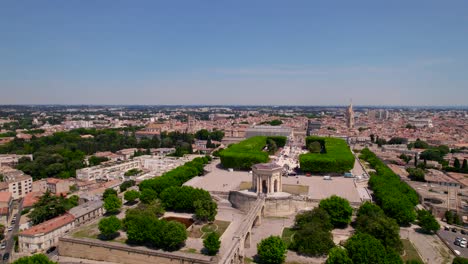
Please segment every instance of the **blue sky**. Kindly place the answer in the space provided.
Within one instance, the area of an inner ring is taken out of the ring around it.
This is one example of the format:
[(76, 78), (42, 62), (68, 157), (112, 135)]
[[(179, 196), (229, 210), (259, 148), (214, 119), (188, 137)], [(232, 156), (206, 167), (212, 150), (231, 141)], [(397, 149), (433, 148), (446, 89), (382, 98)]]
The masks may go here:
[(214, 1), (115, 1), (62, 1), (0, 1), (0, 104), (245, 104), (328, 105), (347, 104), (351, 98), (356, 105), (468, 105), (468, 1), (332, 1)]

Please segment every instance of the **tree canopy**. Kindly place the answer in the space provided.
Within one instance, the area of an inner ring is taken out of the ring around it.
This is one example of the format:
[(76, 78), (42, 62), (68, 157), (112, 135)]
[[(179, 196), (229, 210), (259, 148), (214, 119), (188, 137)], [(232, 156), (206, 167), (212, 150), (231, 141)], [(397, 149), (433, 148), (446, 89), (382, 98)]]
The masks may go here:
[(331, 231), (333, 227), (331, 223), (331, 218), (325, 209), (318, 207), (310, 211), (307, 211), (296, 215), (294, 228), (296, 231), (293, 241), (289, 248), (298, 252), (298, 253), (313, 256), (322, 256), (327, 254), (331, 248), (335, 247), (332, 237)]
[(122, 206), (122, 202), (120, 198), (118, 196), (114, 195), (108, 195), (104, 200), (104, 207), (107, 213), (114, 214), (119, 212)]
[(373, 191), (377, 202), (381, 207), (387, 216), (395, 219), (399, 225), (406, 225), (414, 220), (416, 216), (414, 209), (414, 206), (419, 203), (419, 198), (416, 192), (407, 184), (401, 181), (399, 176), (397, 175), (372, 152), (367, 147), (361, 151), (360, 158), (368, 162), (376, 171), (376, 173), (372, 173), (369, 181), (369, 185)]
[(351, 218), (353, 210), (348, 201), (345, 199), (335, 195), (334, 195), (326, 199), (321, 200), (319, 206), (320, 208), (325, 210), (330, 216), (331, 224), (335, 227), (345, 227), (351, 222)]
[(56, 262), (51, 261), (46, 255), (42, 254), (35, 254), (31, 256), (22, 257), (13, 262), (13, 264), (56, 264)]
[(121, 222), (116, 216), (112, 216), (104, 218), (103, 218), (99, 221), (98, 228), (104, 238), (110, 238), (114, 235), (115, 235), (118, 230), (122, 227)]
[(124, 199), (129, 202), (133, 202), (140, 197), (140, 192), (139, 192), (135, 190), (128, 190), (130, 191), (126, 191), (124, 195)]
[(346, 249), (339, 247), (335, 247), (330, 250), (329, 255), (325, 264), (353, 264), (352, 260), (350, 259), (346, 250)]
[(285, 244), (280, 237), (276, 236), (271, 236), (267, 238), (262, 240), (257, 246), (257, 253), (262, 263), (269, 264), (280, 264), (284, 262), (287, 249)]
[(206, 254), (209, 255), (213, 256), (217, 254), (220, 248), (221, 244), (220, 237), (218, 233), (216, 232), (210, 232), (207, 237), (203, 240), (203, 244), (206, 251)]
[(419, 210), (417, 211), (417, 215), (418, 225), (427, 233), (433, 233), (437, 232), (440, 228), (440, 225), (430, 211), (424, 210)]
[(67, 199), (63, 196), (56, 196), (47, 191), (44, 195), (39, 198), (38, 202), (33, 205), (33, 210), (28, 216), (31, 220), (34, 225), (36, 225), (63, 214), (68, 210), (78, 205), (79, 196), (74, 195)]

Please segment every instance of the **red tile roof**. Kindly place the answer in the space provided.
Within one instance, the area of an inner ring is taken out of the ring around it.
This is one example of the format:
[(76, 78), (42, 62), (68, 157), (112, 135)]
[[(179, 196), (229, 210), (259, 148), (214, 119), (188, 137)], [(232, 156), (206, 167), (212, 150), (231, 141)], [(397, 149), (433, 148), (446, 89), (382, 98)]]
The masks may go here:
[(56, 217), (40, 224), (32, 227), (32, 228), (25, 230), (20, 233), (20, 235), (32, 236), (40, 234), (45, 234), (55, 230), (70, 223), (74, 221), (74, 216), (68, 213), (65, 213), (64, 215)]
[(5, 203), (9, 202), (12, 197), (12, 194), (9, 192), (0, 192), (0, 202), (7, 202)]
[(25, 197), (23, 203), (23, 207), (31, 207), (38, 201), (40, 196), (42, 196), (42, 193), (40, 192), (29, 192)]

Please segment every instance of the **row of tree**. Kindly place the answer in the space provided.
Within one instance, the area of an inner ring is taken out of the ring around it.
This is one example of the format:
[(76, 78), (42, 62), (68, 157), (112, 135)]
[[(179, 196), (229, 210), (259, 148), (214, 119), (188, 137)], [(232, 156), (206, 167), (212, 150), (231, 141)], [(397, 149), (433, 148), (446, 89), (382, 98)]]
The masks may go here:
[(199, 139), (200, 140), (210, 140), (221, 141), (224, 137), (224, 132), (220, 130), (216, 130), (216, 129), (211, 132), (205, 129), (201, 129), (195, 133), (195, 138)]
[(376, 173), (371, 173), (371, 177), (369, 181), (369, 185), (372, 189), (377, 202), (382, 208), (386, 215), (396, 220), (399, 225), (406, 225), (415, 220), (416, 214), (413, 208), (418, 204), (419, 200), (417, 193), (408, 185), (400, 180), (400, 178), (372, 152), (366, 148), (361, 151), (360, 158), (366, 161), (375, 169)]
[[(76, 170), (86, 166), (84, 160), (87, 155), (91, 155), (100, 151), (110, 151), (115, 152), (121, 149), (130, 148), (146, 149), (163, 147), (172, 148), (176, 148), (175, 156), (181, 156), (192, 153), (192, 144), (194, 141), (194, 134), (175, 132), (162, 132), (160, 137), (146, 138), (139, 140), (135, 137), (135, 131), (130, 129), (125, 130), (107, 129), (100, 130), (83, 128), (64, 132), (58, 132), (52, 135), (38, 138), (34, 136), (28, 141), (16, 138), (12, 141), (4, 145), (0, 146), (0, 154), (12, 153), (21, 154), (33, 154), (34, 159), (32, 160), (25, 158), (20, 160), (17, 168), (37, 179), (48, 177), (68, 178), (76, 175)], [(92, 157), (88, 161), (90, 166), (97, 165), (106, 160), (102, 158)], [(222, 139), (223, 134), (222, 130), (217, 132), (212, 132), (212, 136), (217, 139)], [(84, 135), (90, 135), (93, 137), (81, 137)]]

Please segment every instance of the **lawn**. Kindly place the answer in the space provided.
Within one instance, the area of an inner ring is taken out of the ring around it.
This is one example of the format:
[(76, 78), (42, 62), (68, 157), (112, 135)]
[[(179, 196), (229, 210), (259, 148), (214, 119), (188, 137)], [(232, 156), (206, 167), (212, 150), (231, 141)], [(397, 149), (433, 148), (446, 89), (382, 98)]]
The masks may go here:
[[(283, 184), (282, 187), (282, 191), (285, 192), (292, 194), (299, 195), (303, 195), (308, 194), (309, 188), (309, 186), (301, 185), (295, 185), (287, 184)], [(243, 181), (245, 182), (241, 182), (239, 188), (241, 190), (246, 190), (251, 189), (252, 185), (252, 182)]]
[(402, 241), (404, 249), (404, 252), (402, 256), (403, 261), (405, 262), (409, 260), (416, 260), (422, 262), (420, 263), (424, 263), (420, 257), (418, 253), (413, 245), (410, 241), (406, 239), (402, 239), (401, 241)]
[(198, 226), (194, 225), (192, 230), (190, 231), (189, 236), (195, 238), (202, 238), (206, 235), (212, 232), (216, 232), (221, 236), (229, 226), (230, 222), (226, 221), (216, 220), (211, 224), (206, 224), (202, 226)]
[(78, 238), (88, 238), (97, 239), (100, 233), (98, 229), (98, 222), (96, 222), (94, 223), (80, 227), (77, 231), (72, 234), (73, 237)]
[(292, 194), (299, 195), (303, 195), (308, 194), (309, 190), (309, 186), (301, 185), (297, 185), (283, 184), (282, 187), (282, 191), (285, 192)]
[(252, 182), (251, 182), (244, 181), (240, 183), (240, 190), (246, 190), (251, 189), (252, 185)]
[(292, 242), (293, 235), (295, 234), (295, 231), (290, 228), (284, 228), (282, 234), (282, 239), (288, 247)]

